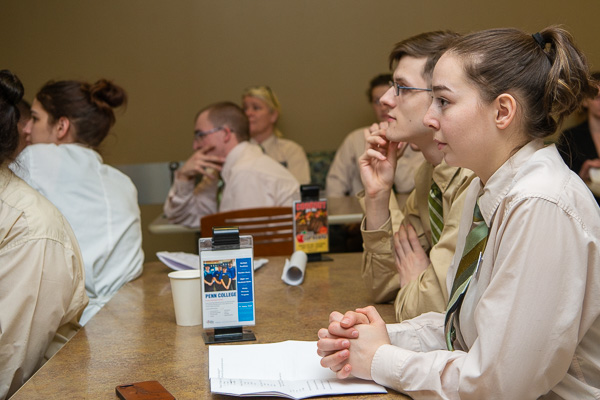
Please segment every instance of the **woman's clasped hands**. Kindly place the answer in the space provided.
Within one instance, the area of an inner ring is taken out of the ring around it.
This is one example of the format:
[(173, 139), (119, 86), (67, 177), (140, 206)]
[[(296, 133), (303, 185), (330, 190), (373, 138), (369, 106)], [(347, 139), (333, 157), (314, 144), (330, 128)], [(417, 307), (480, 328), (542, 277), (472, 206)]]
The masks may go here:
[(373, 305), (364, 308), (360, 308), (355, 311), (349, 311), (344, 314), (335, 311), (330, 314), (328, 328), (321, 328), (318, 333), (317, 353), (322, 357), (321, 365), (334, 371), (339, 379), (343, 379), (352, 376), (364, 379), (371, 379), (371, 365), (374, 356), (379, 347), (390, 342), (385, 323)]

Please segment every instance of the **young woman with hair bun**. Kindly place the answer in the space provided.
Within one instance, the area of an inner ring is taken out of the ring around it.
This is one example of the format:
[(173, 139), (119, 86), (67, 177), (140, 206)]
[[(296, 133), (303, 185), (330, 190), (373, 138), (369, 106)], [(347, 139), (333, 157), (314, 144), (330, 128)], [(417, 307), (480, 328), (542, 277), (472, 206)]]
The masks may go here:
[(373, 307), (331, 314), (329, 328), (319, 330), (318, 353), (323, 357), (321, 364), (334, 370), (341, 379), (351, 375), (375, 381), (416, 398), (471, 399), (567, 399), (600, 398), (600, 210), (584, 182), (566, 166), (554, 145), (545, 146), (543, 139), (555, 132), (562, 119), (578, 108), (584, 99), (596, 97), (598, 89), (590, 78), (586, 59), (566, 30), (553, 26), (533, 35), (514, 29), (495, 29), (473, 33), (460, 38), (442, 55), (435, 67), (432, 81), (433, 101), (423, 121), (436, 130), (434, 137), (448, 164), (472, 169), (476, 175), (468, 190), (454, 259), (448, 272), (447, 284), (450, 300), (445, 313), (427, 313), (402, 323), (387, 326)]
[(81, 327), (77, 322), (88, 302), (84, 285), (84, 266), (74, 233), (63, 215), (43, 196), (12, 173), (8, 166), (19, 145), (19, 133), (18, 124), (20, 120), (19, 103), (23, 94), (23, 86), (17, 77), (8, 70), (1, 70), (0, 75), (0, 400), (9, 397)]
[(93, 84), (72, 80), (47, 82), (36, 95), (31, 108), (32, 118), (24, 132), (30, 136), (31, 145), (27, 146), (17, 159), (15, 170), (24, 180), (54, 203), (65, 216), (73, 228), (84, 258), (86, 274), (86, 289), (91, 301), (80, 321), (84, 325), (112, 296), (121, 286), (139, 276), (142, 271), (143, 259), (140, 214), (135, 187), (129, 178), (114, 168), (105, 164), (97, 149), (108, 134), (115, 121), (114, 109), (125, 104), (127, 99), (125, 91), (110, 81), (102, 79)]

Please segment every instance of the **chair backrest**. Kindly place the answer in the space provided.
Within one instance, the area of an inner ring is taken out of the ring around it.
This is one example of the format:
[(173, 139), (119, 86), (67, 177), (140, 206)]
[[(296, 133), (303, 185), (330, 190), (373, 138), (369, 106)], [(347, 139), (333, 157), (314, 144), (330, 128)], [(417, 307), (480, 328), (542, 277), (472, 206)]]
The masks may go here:
[(254, 256), (264, 256), (291, 255), (293, 252), (293, 215), (291, 207), (265, 207), (230, 211), (213, 214), (202, 217), (200, 223), (202, 237), (212, 237), (212, 228), (223, 226), (237, 226), (241, 235), (253, 235)]
[(173, 174), (182, 162), (156, 162), (154, 163), (132, 164), (115, 165), (115, 167), (128, 176), (136, 187), (138, 194), (138, 202), (140, 205), (153, 204), (163, 204), (166, 198), (173, 181)]

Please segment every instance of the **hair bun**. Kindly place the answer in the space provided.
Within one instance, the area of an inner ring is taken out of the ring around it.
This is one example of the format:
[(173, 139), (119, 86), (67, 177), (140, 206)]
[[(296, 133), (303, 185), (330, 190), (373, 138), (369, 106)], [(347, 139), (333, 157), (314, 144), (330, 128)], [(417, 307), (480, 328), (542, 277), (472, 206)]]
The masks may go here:
[(9, 103), (15, 106), (19, 103), (22, 98), (24, 91), (23, 85), (17, 77), (13, 73), (8, 70), (0, 70), (0, 93), (5, 100)]
[(90, 93), (91, 97), (94, 101), (104, 103), (112, 108), (119, 107), (127, 102), (127, 95), (123, 88), (106, 79), (100, 79), (90, 87)]

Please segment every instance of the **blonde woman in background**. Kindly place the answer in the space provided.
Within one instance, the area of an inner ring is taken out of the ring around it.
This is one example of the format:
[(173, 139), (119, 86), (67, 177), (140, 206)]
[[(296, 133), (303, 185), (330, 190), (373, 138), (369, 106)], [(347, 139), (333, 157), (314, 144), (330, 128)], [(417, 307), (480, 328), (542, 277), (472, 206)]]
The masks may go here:
[(265, 153), (288, 169), (301, 184), (306, 184), (311, 182), (309, 163), (304, 149), (297, 143), (283, 137), (281, 132), (276, 125), (281, 113), (281, 106), (276, 96), (268, 86), (257, 86), (246, 89), (242, 95), (242, 107), (249, 120), (250, 126), (250, 142), (260, 145)]

